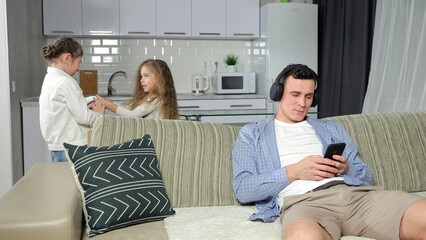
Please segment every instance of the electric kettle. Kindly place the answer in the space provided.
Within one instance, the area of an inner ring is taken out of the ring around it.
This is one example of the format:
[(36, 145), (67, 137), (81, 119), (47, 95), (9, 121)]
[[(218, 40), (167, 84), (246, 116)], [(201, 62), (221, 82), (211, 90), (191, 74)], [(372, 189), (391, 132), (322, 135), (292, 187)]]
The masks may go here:
[(203, 74), (196, 74), (192, 75), (192, 95), (203, 95), (209, 88), (210, 83), (209, 82), (209, 78), (207, 75)]

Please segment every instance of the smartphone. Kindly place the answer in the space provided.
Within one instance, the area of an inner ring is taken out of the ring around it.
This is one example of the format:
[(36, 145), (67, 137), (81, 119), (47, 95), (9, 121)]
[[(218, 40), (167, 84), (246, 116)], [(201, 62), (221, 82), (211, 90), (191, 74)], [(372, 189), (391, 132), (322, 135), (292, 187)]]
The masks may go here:
[(324, 158), (328, 158), (332, 160), (335, 160), (331, 157), (334, 155), (342, 155), (346, 145), (345, 143), (334, 143), (336, 144), (332, 144), (328, 145), (328, 146), (324, 155)]

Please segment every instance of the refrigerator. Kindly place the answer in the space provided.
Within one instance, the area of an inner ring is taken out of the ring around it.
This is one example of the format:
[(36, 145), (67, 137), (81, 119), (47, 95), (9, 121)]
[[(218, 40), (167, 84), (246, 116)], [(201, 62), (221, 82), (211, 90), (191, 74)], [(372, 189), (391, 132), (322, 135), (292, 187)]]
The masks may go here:
[[(316, 4), (294, 3), (278, 3), (269, 3), (261, 7), (260, 12), (260, 38), (254, 40), (253, 47), (253, 60), (255, 71), (258, 72), (258, 83), (257, 88), (259, 93), (267, 95), (268, 101), (268, 110), (277, 112), (277, 103), (269, 99), (269, 90), (278, 75), (288, 64), (295, 63), (300, 63), (308, 66), (317, 73), (318, 49), (318, 7)], [(312, 114), (308, 116), (316, 118), (317, 107), (309, 109)]]

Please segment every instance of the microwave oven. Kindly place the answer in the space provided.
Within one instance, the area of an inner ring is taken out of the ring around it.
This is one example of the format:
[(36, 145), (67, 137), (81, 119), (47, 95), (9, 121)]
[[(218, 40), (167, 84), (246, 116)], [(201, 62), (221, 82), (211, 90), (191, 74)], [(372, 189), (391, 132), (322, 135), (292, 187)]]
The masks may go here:
[(256, 93), (256, 72), (218, 72), (214, 74), (212, 83), (213, 87), (213, 92), (216, 94), (245, 94)]

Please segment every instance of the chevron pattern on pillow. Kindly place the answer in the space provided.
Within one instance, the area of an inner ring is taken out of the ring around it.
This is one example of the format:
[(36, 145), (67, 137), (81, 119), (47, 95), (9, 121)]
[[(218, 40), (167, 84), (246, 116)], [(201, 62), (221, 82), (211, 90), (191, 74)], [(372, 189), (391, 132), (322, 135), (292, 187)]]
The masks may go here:
[(158, 163), (153, 142), (148, 134), (141, 138), (115, 145), (100, 147), (77, 146), (64, 143), (73, 172), (82, 196), (87, 227), (87, 233), (90, 237), (116, 229), (136, 224), (160, 220), (175, 213), (166, 192), (160, 171), (158, 167)]

